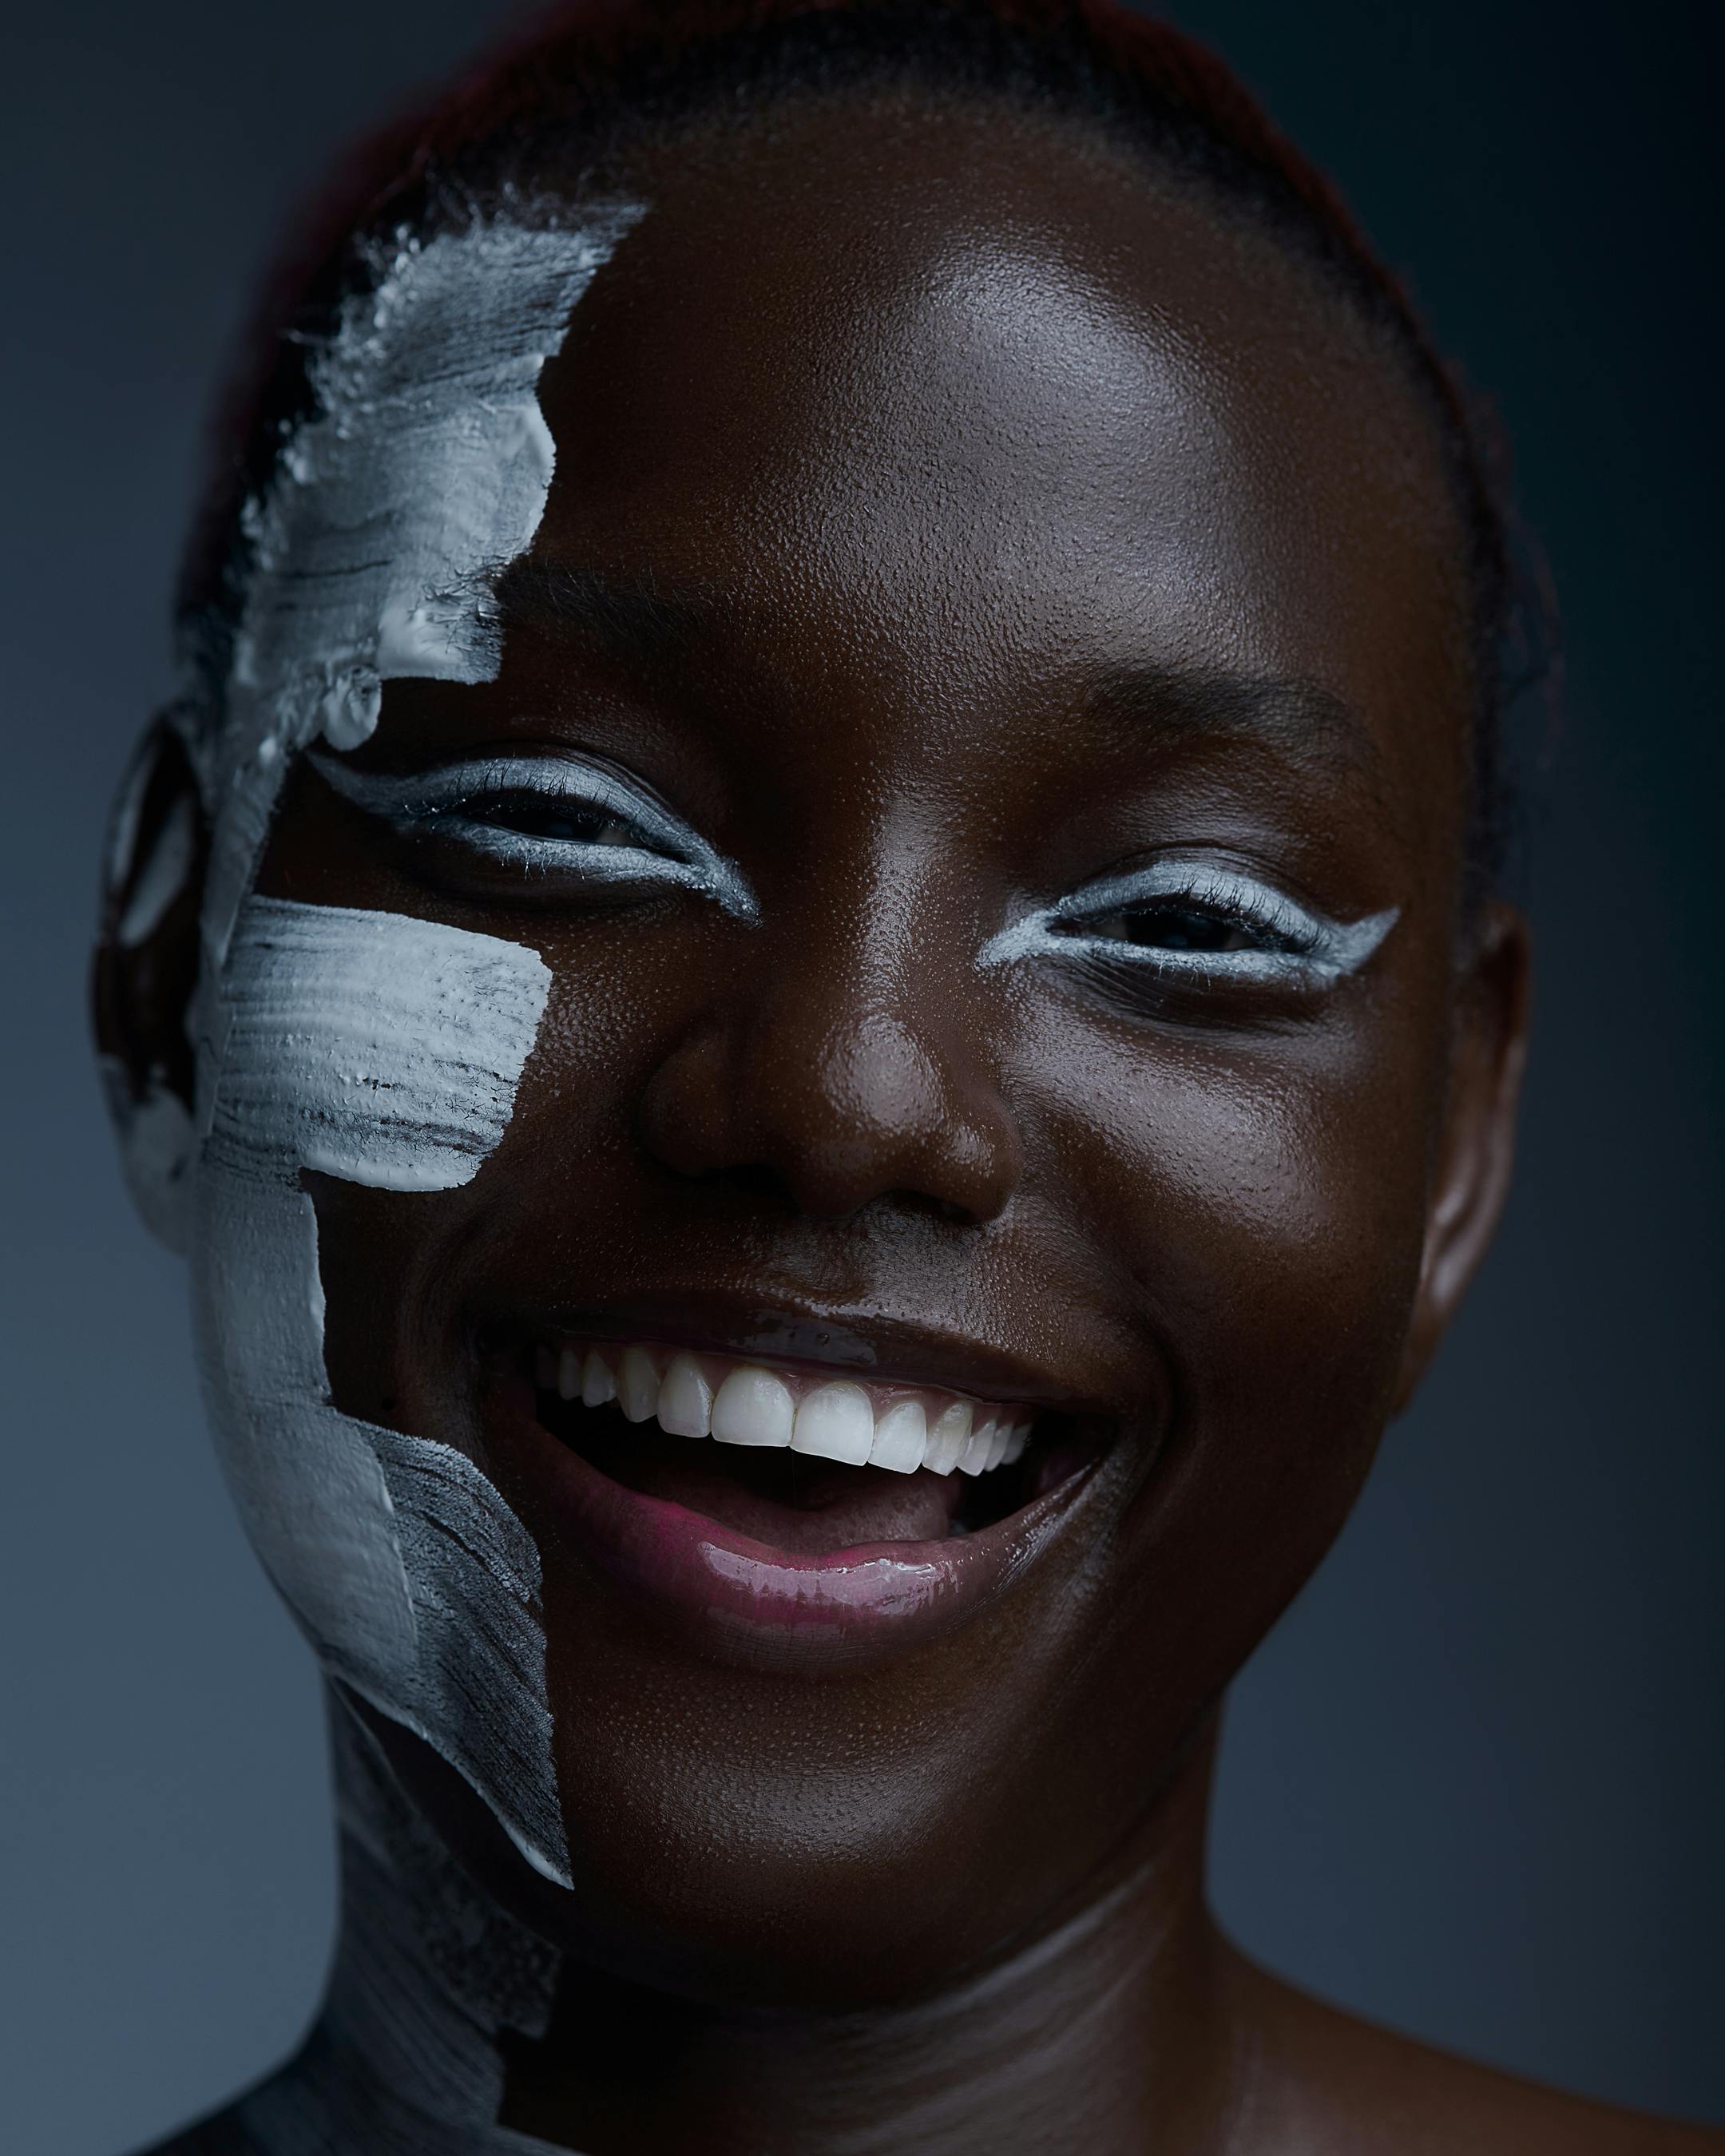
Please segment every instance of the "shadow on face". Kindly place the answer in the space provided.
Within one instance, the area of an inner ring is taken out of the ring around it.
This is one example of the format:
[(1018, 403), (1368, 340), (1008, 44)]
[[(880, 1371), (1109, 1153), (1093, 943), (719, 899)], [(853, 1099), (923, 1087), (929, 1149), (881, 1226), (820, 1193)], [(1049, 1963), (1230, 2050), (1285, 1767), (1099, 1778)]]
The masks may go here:
[[(589, 1958), (697, 1994), (855, 2001), (927, 1985), (1050, 1922), (1154, 1842), (1158, 1811), (1224, 1684), (1326, 1549), (1488, 1235), (1507, 1162), (1522, 976), (1513, 928), (1457, 934), (1470, 683), (1459, 536), (1427, 422), (1375, 339), (1269, 241), (1063, 125), (905, 96), (798, 107), (752, 138), (703, 132), (636, 159), (644, 217), (597, 280), (542, 388), (557, 473), (533, 550), (500, 580), (505, 657), (493, 683), (389, 682), (377, 735), (342, 764), (380, 787), (513, 761), (604, 776), (604, 800), (523, 801), (495, 775), (458, 819), (383, 818), (306, 761), (290, 780), (259, 885), (275, 896), (417, 915), (535, 947), (552, 970), (552, 998), (502, 1146), (465, 1188), (412, 1196), (316, 1182), (331, 1381), (347, 1411), (468, 1450), (503, 1491), (541, 1548), (557, 1763), (576, 1887), (536, 1906)], [(708, 1442), (564, 1395), (563, 1353), (603, 1352), (615, 1389), (629, 1344), (733, 1368), (1009, 1407), (1029, 1432), (1022, 1460), (973, 1478)], [(883, 1543), (1006, 1549), (984, 1592), (859, 1645), (839, 1624), (764, 1641), (734, 1608), (670, 1606), (639, 1563), (596, 1558), (590, 1517), (596, 1481), (807, 1558)], [(641, 848), (644, 829), (690, 872), (671, 886), (567, 875), (558, 846)], [(431, 1805), (465, 1814), (442, 1768), (399, 1743)], [(509, 1893), (526, 1891), (476, 1818), (458, 1830)]]

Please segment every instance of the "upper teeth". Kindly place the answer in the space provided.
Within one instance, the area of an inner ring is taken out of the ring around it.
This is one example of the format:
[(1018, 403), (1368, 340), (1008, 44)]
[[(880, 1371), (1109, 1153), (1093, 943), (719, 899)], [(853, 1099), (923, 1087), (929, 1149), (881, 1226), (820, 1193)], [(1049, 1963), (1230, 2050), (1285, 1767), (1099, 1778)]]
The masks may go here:
[(655, 1419), (670, 1434), (737, 1445), (786, 1448), (850, 1464), (875, 1466), (908, 1474), (926, 1466), (932, 1472), (980, 1474), (1021, 1455), (1030, 1430), (1030, 1413), (926, 1389), (815, 1379), (804, 1373), (637, 1342), (621, 1348), (564, 1342), (536, 1349), (535, 1374), (541, 1389), (593, 1408), (614, 1401), (631, 1422)]

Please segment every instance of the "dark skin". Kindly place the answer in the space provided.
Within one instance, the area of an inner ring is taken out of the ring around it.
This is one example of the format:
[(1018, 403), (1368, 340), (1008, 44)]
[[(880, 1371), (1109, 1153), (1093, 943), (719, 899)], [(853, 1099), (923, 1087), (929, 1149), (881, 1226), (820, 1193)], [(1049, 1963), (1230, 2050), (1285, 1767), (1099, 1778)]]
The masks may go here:
[[(487, 1885), (571, 1951), (552, 2034), (512, 2053), (504, 2123), (598, 2156), (988, 2151), (1684, 2150), (1722, 2144), (1536, 2092), (1330, 2013), (1250, 1966), (1219, 1936), (1202, 1902), (1203, 1825), (1219, 1696), (1331, 1543), (1486, 1246), (1507, 1178), (1527, 998), (1526, 933), (1508, 908), (1461, 916), (1470, 677), (1460, 534), (1428, 415), (1381, 347), (1276, 245), (1062, 126), (900, 98), (789, 112), (769, 136), (705, 134), (638, 154), (631, 182), (651, 212), (598, 279), (542, 387), (558, 471), (531, 560), (608, 603), (552, 604), (549, 578), (513, 580), (501, 676), (485, 686), (394, 681), (360, 765), (391, 772), (526, 744), (575, 747), (635, 773), (746, 872), (761, 902), (752, 927), (694, 897), (599, 911), (473, 879), (391, 838), (301, 763), (285, 798), (259, 887), (292, 899), (415, 913), (534, 945), (554, 970), (554, 993), (505, 1141), (469, 1187), (416, 1198), (316, 1183), (332, 1386), (348, 1411), (470, 1450), (540, 1542), (572, 1895), (530, 1878), (465, 1786), (413, 1738), (383, 1732), (424, 1804)], [(495, 1341), (525, 1313), (656, 1310), (670, 1337), (680, 1306), (718, 1313), (747, 1347), (751, 1313), (929, 1358), (1111, 1432), (1060, 1549), (964, 1628), (880, 1668), (784, 1673), (687, 1653), (568, 1552), (495, 1377)], [(1371, 963), (1318, 996), (1183, 993), (1127, 1007), (1053, 968), (977, 968), (976, 948), (1016, 911), (1179, 847), (1241, 861), (1341, 921), (1399, 910)], [(105, 965), (105, 1034), (140, 1071), (165, 1060), (185, 972), (183, 908), (154, 946)]]

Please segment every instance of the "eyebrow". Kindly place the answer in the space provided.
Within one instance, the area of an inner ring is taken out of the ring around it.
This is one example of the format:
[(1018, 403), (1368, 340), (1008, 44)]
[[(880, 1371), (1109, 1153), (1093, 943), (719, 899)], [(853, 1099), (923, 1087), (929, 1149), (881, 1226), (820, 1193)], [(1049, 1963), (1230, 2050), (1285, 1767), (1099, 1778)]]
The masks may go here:
[(1383, 754), (1363, 716), (1343, 697), (1316, 681), (1298, 677), (1253, 675), (1223, 670), (1142, 665), (1116, 670), (1092, 679), (1086, 704), (1091, 715), (1133, 730), (1256, 741), (1292, 755), (1381, 774)]
[(717, 625), (726, 610), (714, 594), (684, 587), (669, 588), (652, 576), (619, 577), (553, 559), (525, 557), (516, 560), (490, 580), (490, 590), (501, 626), (531, 626), (576, 637), (618, 657), (649, 662), (675, 656)]
[[(1090, 678), (1083, 703), (1089, 716), (1133, 732), (1252, 740), (1288, 753), (1381, 776), (1382, 752), (1363, 716), (1339, 695), (1310, 679), (1140, 663), (1097, 672)], [(670, 585), (651, 574), (619, 575), (552, 557), (522, 557), (488, 581), (499, 621), (505, 629), (518, 624), (572, 636), (615, 657), (649, 664), (677, 659), (732, 617), (723, 596), (710, 588), (681, 583)]]

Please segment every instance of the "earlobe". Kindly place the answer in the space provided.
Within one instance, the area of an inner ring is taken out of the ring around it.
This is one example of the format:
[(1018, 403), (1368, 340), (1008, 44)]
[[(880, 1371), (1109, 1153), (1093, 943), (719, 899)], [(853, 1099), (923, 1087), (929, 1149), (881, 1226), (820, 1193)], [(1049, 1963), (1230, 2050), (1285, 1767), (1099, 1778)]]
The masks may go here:
[(169, 724), (158, 721), (141, 744), (122, 786), (108, 850), (100, 937), (92, 974), (94, 1025), (102, 1071), (131, 1194), (151, 1230), (174, 1250), (186, 1247), (185, 1204), (193, 1137), (194, 1054), (187, 1023), (198, 970), (198, 920), (208, 849), (207, 828), (196, 778), (183, 742)]
[(1395, 1394), (1394, 1413), (1405, 1408), (1491, 1243), (1507, 1197), (1512, 1166), (1517, 1115), (1527, 1050), (1531, 954), (1527, 925), (1518, 908), (1499, 904), (1491, 908), (1476, 936), (1461, 998), (1443, 1143), (1431, 1190), (1419, 1287)]

